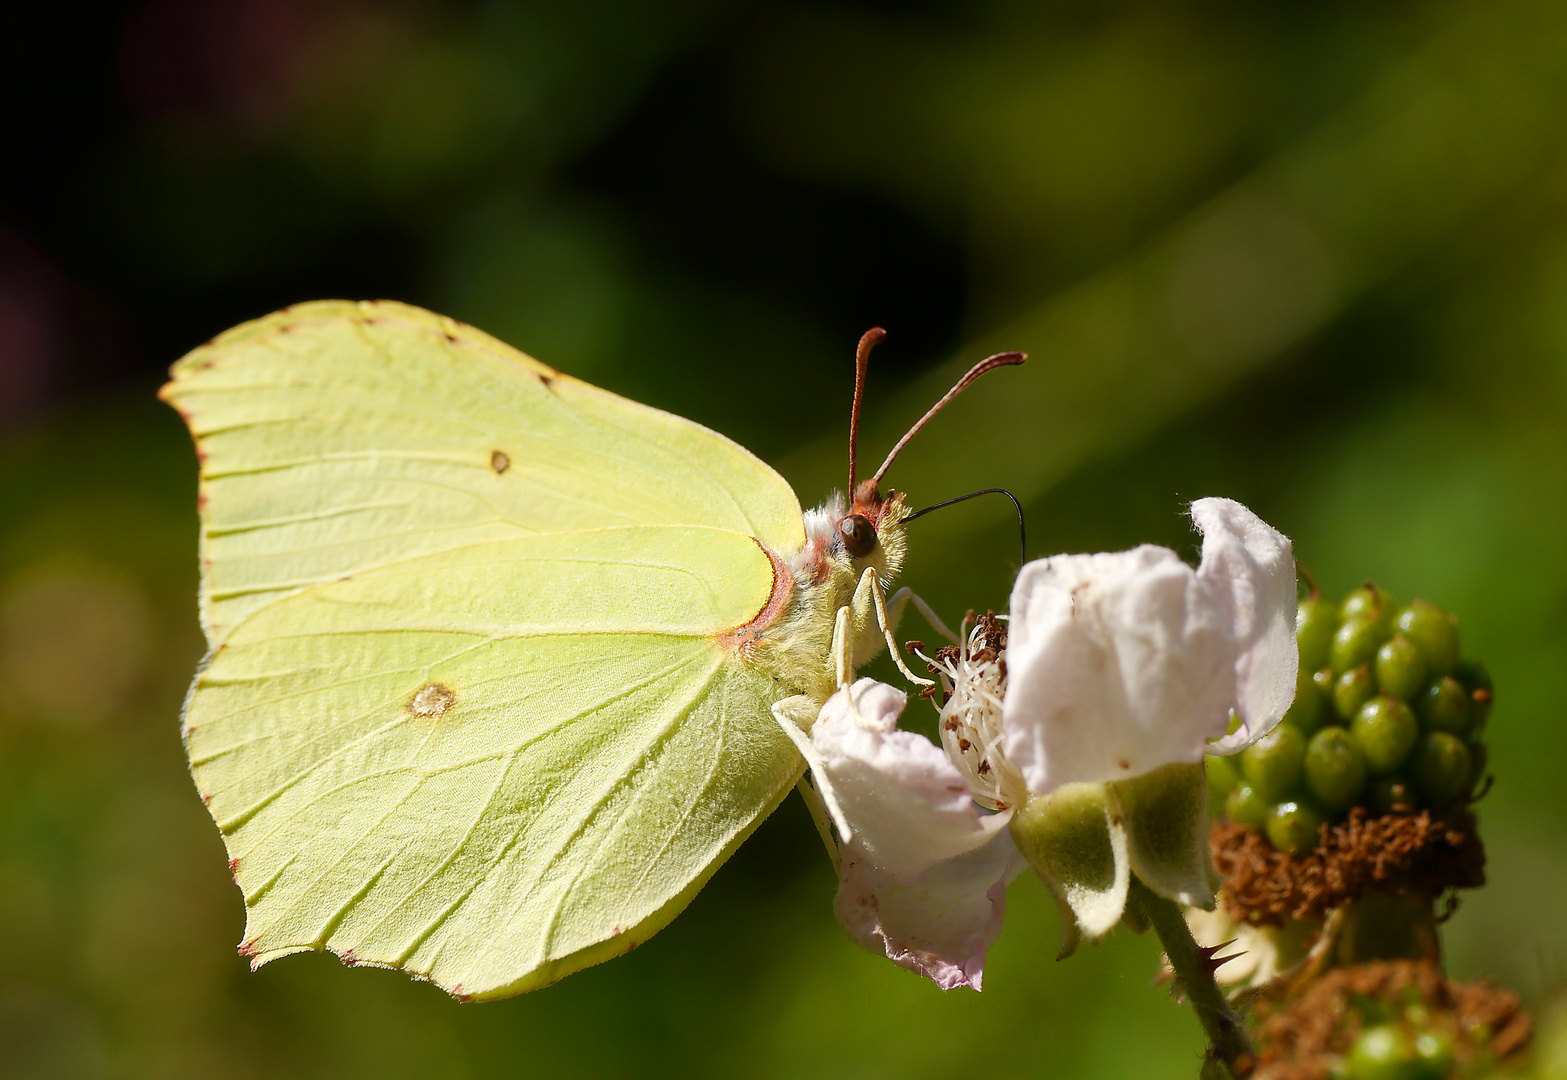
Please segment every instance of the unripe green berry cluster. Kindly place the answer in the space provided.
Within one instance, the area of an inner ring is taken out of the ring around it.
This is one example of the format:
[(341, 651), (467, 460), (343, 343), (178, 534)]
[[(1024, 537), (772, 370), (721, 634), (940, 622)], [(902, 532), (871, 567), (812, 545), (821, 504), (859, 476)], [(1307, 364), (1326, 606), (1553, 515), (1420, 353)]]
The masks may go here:
[(1486, 765), (1482, 735), (1492, 699), (1491, 681), (1481, 665), (1461, 660), (1457, 620), (1445, 610), (1418, 599), (1401, 608), (1389, 592), (1369, 582), (1335, 604), (1315, 595), (1299, 603), (1296, 625), (1300, 664), (1295, 700), (1276, 729), (1237, 756), (1207, 758), (1210, 791), (1231, 820), (1264, 831), (1275, 847), (1299, 852), (1314, 848), (1321, 824), (1341, 819), (1356, 805), (1374, 814), (1449, 807), (1471, 795)]
[(1455, 1060), (1452, 1042), (1440, 1032), (1413, 1032), (1404, 1025), (1389, 1023), (1365, 1028), (1359, 1035), (1333, 1074), (1343, 1080), (1443, 1080), (1453, 1075)]

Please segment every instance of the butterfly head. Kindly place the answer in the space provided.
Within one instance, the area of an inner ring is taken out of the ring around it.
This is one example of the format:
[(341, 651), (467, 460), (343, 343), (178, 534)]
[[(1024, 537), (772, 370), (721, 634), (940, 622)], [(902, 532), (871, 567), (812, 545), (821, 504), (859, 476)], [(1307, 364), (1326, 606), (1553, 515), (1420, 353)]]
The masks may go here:
[(837, 538), (845, 555), (856, 563), (857, 568), (875, 564), (885, 580), (890, 580), (901, 568), (905, 551), (903, 522), (909, 512), (902, 493), (891, 489), (883, 496), (876, 477), (861, 483), (856, 487), (846, 512), (836, 525)]
[(875, 481), (868, 480), (856, 487), (852, 501), (836, 491), (822, 506), (806, 512), (804, 523), (807, 540), (804, 548), (794, 561), (795, 577), (800, 584), (819, 584), (836, 573), (845, 574), (848, 581), (857, 580), (867, 567), (875, 567), (883, 582), (889, 582), (901, 570), (905, 549), (903, 522), (908, 512), (902, 492), (892, 491), (882, 494)]
[(976, 364), (896, 443), (872, 478), (856, 483), (858, 425), (869, 353), (886, 336), (882, 328), (872, 328), (863, 335), (856, 350), (856, 380), (850, 423), (848, 500), (836, 494), (822, 507), (806, 515), (807, 557), (819, 581), (829, 556), (849, 563), (857, 573), (874, 565), (886, 584), (900, 571), (906, 549), (903, 524), (910, 514), (901, 492), (889, 490), (884, 497), (880, 486), (883, 476), (909, 440), (948, 403), (979, 376), (996, 367), (1021, 363), (1025, 354), (1013, 352), (996, 354)]

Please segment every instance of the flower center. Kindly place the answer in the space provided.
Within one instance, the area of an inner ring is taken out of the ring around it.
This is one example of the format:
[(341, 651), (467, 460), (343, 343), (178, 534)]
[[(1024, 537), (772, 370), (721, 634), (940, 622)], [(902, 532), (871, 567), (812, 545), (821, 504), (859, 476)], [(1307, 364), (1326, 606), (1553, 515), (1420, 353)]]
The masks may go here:
[(933, 659), (924, 657), (940, 679), (942, 696), (939, 725), (941, 741), (950, 759), (965, 777), (975, 802), (992, 810), (1004, 810), (1020, 802), (1026, 790), (1021, 774), (1003, 757), (1003, 702), (1006, 685), (1006, 625), (990, 611), (976, 620), (973, 628), (961, 636), (960, 645), (940, 648)]

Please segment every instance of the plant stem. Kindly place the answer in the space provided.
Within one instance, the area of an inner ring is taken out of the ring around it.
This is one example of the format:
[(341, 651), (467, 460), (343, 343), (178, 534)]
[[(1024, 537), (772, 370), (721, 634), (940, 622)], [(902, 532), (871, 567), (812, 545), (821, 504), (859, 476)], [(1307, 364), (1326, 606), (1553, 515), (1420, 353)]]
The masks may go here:
[(1254, 1062), (1254, 1054), (1241, 1020), (1216, 982), (1206, 952), (1197, 945), (1177, 903), (1154, 893), (1133, 875), (1131, 883), (1132, 896), (1142, 909), (1164, 948), (1172, 969), (1198, 1017), (1214, 1057), (1223, 1062), (1236, 1077), (1249, 1075)]

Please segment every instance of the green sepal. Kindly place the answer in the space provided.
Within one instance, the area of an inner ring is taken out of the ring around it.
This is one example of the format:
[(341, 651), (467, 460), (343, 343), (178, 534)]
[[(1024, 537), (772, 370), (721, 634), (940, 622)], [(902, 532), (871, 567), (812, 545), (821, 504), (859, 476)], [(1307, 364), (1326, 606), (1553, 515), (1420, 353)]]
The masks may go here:
[(1208, 837), (1206, 777), (1203, 764), (1176, 763), (1133, 778), (1107, 784), (1113, 813), (1124, 821), (1128, 854), (1132, 871), (1153, 891), (1182, 905), (1212, 910), (1215, 905)]
[(1058, 960), (1073, 954), (1081, 937), (1097, 940), (1119, 923), (1126, 908), (1130, 877), (1126, 830), (1105, 784), (1076, 783), (1064, 785), (1049, 795), (1033, 797), (1016, 810), (1009, 827), (1015, 843), (1051, 891), (1061, 910), (1063, 934)]

